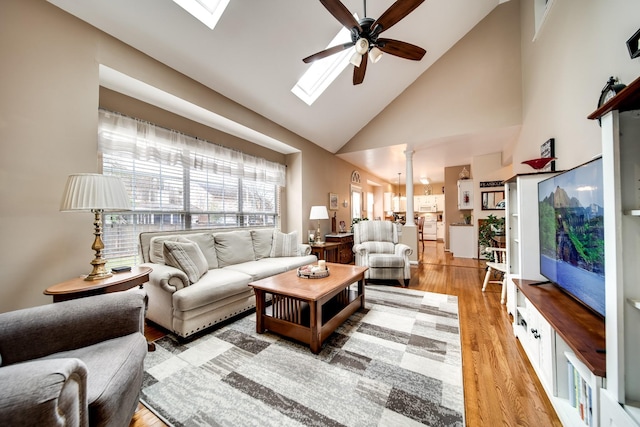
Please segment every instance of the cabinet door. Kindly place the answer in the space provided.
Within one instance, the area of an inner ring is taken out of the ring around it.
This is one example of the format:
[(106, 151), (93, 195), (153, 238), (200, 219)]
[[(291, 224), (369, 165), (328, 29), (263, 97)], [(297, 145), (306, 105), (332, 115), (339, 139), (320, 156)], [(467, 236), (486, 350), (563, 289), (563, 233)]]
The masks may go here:
[(473, 181), (469, 180), (458, 180), (458, 209), (473, 209)]
[(527, 301), (527, 310), (529, 323), (527, 334), (528, 345), (525, 350), (541, 381), (547, 390), (553, 390), (553, 372), (555, 349), (554, 345), (555, 339), (553, 330), (549, 324), (535, 307)]

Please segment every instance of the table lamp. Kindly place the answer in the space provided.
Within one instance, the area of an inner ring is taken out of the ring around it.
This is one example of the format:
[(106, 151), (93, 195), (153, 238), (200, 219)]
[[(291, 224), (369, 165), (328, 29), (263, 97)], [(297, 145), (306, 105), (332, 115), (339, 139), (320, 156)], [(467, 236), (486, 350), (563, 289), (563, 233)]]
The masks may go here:
[(328, 210), (327, 212), (326, 206), (312, 206), (309, 219), (312, 220), (317, 220), (316, 242), (320, 243), (324, 242), (321, 236), (320, 223), (320, 219), (329, 219)]
[(130, 200), (123, 183), (118, 177), (99, 174), (72, 174), (68, 178), (59, 210), (65, 212), (69, 211), (90, 212), (94, 213), (94, 234), (95, 238), (92, 247), (95, 252), (95, 258), (91, 262), (94, 270), (84, 279), (89, 281), (107, 278), (112, 276), (112, 272), (105, 268), (106, 260), (102, 255), (104, 244), (102, 240), (102, 216), (104, 211), (118, 211), (131, 210)]

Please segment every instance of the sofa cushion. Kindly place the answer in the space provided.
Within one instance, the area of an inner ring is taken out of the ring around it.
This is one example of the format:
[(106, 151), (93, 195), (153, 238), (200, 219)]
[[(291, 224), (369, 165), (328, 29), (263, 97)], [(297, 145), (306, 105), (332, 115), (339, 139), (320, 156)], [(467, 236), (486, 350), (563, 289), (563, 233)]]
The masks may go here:
[(286, 234), (274, 229), (273, 234), (273, 242), (270, 257), (282, 257), (299, 256), (298, 238), (297, 231)]
[(287, 257), (283, 257), (265, 258), (258, 261), (259, 263), (270, 264), (276, 266), (281, 269), (281, 273), (282, 272), (288, 271), (305, 265), (314, 264), (317, 262), (317, 257), (314, 255), (300, 255), (302, 256)]
[(224, 268), (226, 270), (232, 270), (244, 273), (250, 275), (252, 281), (259, 280), (274, 275), (282, 273), (286, 271), (282, 266), (274, 263), (262, 262), (267, 260), (270, 258), (263, 258), (262, 260), (246, 262), (244, 263), (231, 265)]
[(238, 231), (215, 233), (214, 236), (218, 264), (220, 268), (239, 263), (255, 260), (252, 238), (249, 230), (238, 230)]
[(248, 285), (251, 280), (250, 275), (237, 271), (231, 270), (224, 268), (219, 268), (206, 275), (199, 281), (195, 285), (180, 289), (172, 294), (173, 304), (173, 309), (177, 311), (187, 311), (202, 307), (219, 300), (235, 295), (253, 291)]
[(261, 229), (257, 230), (251, 230), (252, 241), (256, 260), (269, 257), (271, 252), (273, 239), (273, 229)]
[(368, 259), (369, 263), (369, 267), (374, 268), (403, 268), (405, 264), (404, 257), (399, 255), (383, 254), (371, 254)]
[(186, 234), (182, 236), (177, 241), (188, 241), (195, 242), (199, 247), (207, 261), (208, 265), (208, 269), (213, 269), (218, 268), (219, 265), (216, 253), (215, 244), (213, 234), (209, 233), (198, 233), (194, 234)]
[(191, 284), (197, 282), (208, 270), (208, 265), (207, 260), (204, 256), (199, 246), (194, 242), (180, 242), (164, 241), (164, 256), (166, 264), (177, 268), (183, 271), (187, 276)]

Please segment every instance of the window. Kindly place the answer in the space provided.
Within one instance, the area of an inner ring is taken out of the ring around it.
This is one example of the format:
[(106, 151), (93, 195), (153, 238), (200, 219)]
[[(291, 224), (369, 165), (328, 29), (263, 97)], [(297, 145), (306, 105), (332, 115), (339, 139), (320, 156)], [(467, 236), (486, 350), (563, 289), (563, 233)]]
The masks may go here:
[(351, 211), (352, 218), (361, 218), (362, 216), (361, 211), (362, 213), (362, 189), (357, 186), (351, 185), (351, 203), (352, 213)]
[(100, 109), (99, 116), (99, 153), (103, 174), (119, 176), (123, 181), (131, 197), (132, 211), (105, 215), (104, 228), (105, 255), (109, 261), (109, 267), (139, 264), (138, 239), (139, 232), (184, 229), (238, 227), (279, 227), (280, 192), (285, 182), (285, 166), (254, 157), (144, 122)]
[[(354, 48), (348, 48), (336, 54), (314, 61), (292, 89), (290, 90), (308, 105), (312, 105), (317, 99), (349, 64), (349, 60), (355, 51)], [(346, 28), (342, 27), (326, 48), (348, 43), (352, 43), (350, 31)], [(358, 16), (354, 12), (353, 16), (358, 21)]]

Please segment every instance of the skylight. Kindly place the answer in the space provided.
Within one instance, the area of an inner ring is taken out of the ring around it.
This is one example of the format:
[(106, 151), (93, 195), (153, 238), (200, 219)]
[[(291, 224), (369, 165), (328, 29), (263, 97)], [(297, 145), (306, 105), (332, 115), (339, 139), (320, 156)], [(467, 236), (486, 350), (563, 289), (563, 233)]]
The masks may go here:
[[(308, 105), (312, 105), (313, 103), (349, 64), (349, 60), (354, 50), (354, 48), (346, 49), (339, 53), (313, 62), (296, 84), (291, 91)], [(327, 46), (327, 48), (341, 44), (352, 42), (350, 31), (343, 27), (334, 38)], [(358, 20), (357, 13), (353, 15)]]
[(208, 27), (213, 30), (230, 1), (231, 0), (172, 0), (177, 4)]

